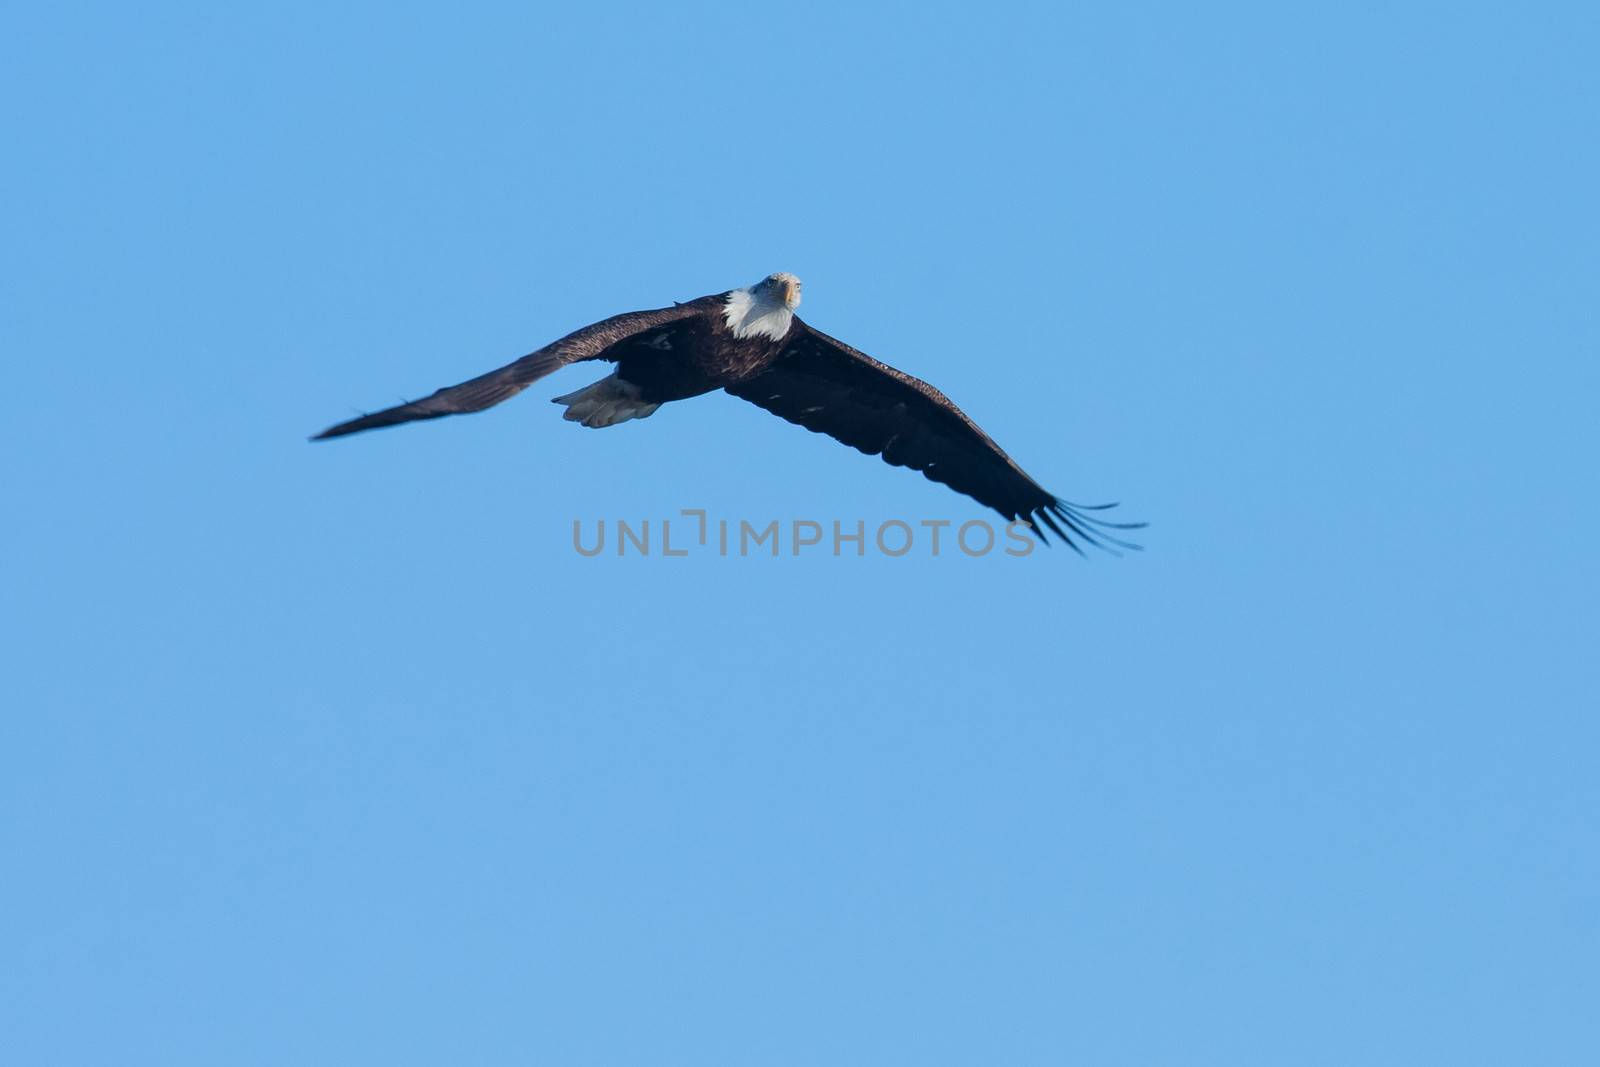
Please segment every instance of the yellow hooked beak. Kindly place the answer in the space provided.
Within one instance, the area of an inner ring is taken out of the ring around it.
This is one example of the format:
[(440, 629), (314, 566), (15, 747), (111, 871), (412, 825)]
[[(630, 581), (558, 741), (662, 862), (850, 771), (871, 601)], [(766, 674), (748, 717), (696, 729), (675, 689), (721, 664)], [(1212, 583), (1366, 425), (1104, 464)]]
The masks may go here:
[(787, 308), (793, 309), (799, 305), (801, 296), (801, 288), (799, 282), (793, 279), (784, 279), (783, 284), (782, 295)]

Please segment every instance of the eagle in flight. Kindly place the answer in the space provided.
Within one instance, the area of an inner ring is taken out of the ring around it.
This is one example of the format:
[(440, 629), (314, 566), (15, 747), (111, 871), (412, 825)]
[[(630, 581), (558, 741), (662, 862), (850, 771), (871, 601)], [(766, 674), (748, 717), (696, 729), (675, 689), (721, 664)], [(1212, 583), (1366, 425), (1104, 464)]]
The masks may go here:
[(1144, 523), (1114, 523), (1090, 514), (1115, 505), (1077, 505), (1053, 496), (1027, 475), (989, 436), (937, 389), (809, 326), (794, 313), (801, 300), (801, 281), (790, 273), (775, 273), (752, 285), (653, 310), (626, 313), (586, 326), (508, 365), (419, 399), (334, 425), (311, 439), (320, 440), (403, 423), (485, 410), (569, 364), (600, 359), (617, 366), (609, 376), (553, 401), (565, 406), (564, 418), (587, 427), (607, 427), (653, 414), (661, 404), (721, 389), (792, 422), (899, 466), (913, 469), (1028, 527), (1043, 540), (1046, 527), (1081, 554), (1077, 541), (1111, 551), (1139, 548), (1111, 532), (1141, 528)]

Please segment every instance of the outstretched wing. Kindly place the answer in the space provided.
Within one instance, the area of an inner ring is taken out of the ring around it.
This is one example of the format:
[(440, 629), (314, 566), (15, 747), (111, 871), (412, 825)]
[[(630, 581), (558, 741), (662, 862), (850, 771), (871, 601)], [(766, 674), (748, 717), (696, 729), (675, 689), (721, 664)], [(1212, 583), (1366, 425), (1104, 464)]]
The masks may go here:
[(796, 319), (787, 344), (773, 364), (752, 378), (726, 387), (726, 391), (812, 431), (826, 434), (869, 455), (880, 455), (890, 464), (913, 469), (994, 509), (1009, 520), (1023, 520), (1043, 539), (1040, 521), (1077, 551), (1073, 536), (1104, 549), (1139, 548), (1105, 531), (1140, 528), (1144, 523), (1112, 523), (1084, 514), (1114, 505), (1080, 506), (1058, 499), (1031, 479), (1000, 447), (943, 394), (926, 382), (894, 369)]
[(626, 313), (586, 326), (547, 346), (509, 364), (468, 381), (440, 389), (424, 398), (353, 419), (328, 428), (311, 439), (319, 440), (407, 422), (480, 411), (510, 398), (537, 380), (571, 363), (603, 357), (609, 348), (641, 332), (700, 313), (706, 298), (666, 308)]

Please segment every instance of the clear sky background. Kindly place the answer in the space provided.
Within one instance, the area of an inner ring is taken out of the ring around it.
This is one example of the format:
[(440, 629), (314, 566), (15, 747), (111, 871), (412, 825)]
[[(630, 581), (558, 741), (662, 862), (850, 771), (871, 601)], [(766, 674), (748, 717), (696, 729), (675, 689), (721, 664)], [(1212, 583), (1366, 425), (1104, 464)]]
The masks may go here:
[[(1600, 1063), (1600, 728), (1596, 724), (1600, 22), (1592, 4), (868, 5), (158, 5), (10, 5), (0, 37), (3, 438), (4, 717), (0, 717), (0, 1031), (13, 1064), (1217, 1064)], [(718, 394), (603, 433), (563, 424), (547, 399), (600, 375), (581, 366), (488, 413), (312, 446), (304, 438), (333, 421), (475, 375), (599, 317), (743, 285), (777, 269), (803, 276), (810, 322), (943, 388), (1053, 491), (1151, 521), (1141, 556), (754, 558), (578, 558), (572, 520), (661, 518), (687, 506), (752, 519), (979, 519), (975, 503)]]

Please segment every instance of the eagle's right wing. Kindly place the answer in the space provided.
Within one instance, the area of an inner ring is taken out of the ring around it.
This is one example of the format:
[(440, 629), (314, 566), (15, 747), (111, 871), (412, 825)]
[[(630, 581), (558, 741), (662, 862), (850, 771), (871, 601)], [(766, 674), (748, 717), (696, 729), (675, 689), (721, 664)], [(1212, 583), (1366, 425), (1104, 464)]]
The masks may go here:
[(707, 302), (720, 298), (708, 297), (667, 308), (626, 313), (586, 326), (545, 347), (507, 365), (457, 385), (442, 388), (421, 399), (362, 416), (331, 427), (314, 436), (312, 440), (326, 439), (407, 422), (480, 411), (510, 398), (539, 379), (571, 363), (600, 358), (612, 346), (649, 329), (702, 313)]
[(726, 391), (814, 432), (823, 433), (868, 455), (879, 455), (889, 464), (913, 469), (999, 512), (1006, 519), (1025, 523), (1043, 540), (1046, 527), (1079, 552), (1078, 540), (1111, 551), (1139, 548), (1110, 532), (1142, 528), (1143, 523), (1115, 523), (1087, 514), (1113, 505), (1083, 506), (1059, 499), (1036, 483), (980, 428), (940, 391), (923, 381), (883, 363), (795, 318), (781, 355), (761, 373), (725, 387)]

